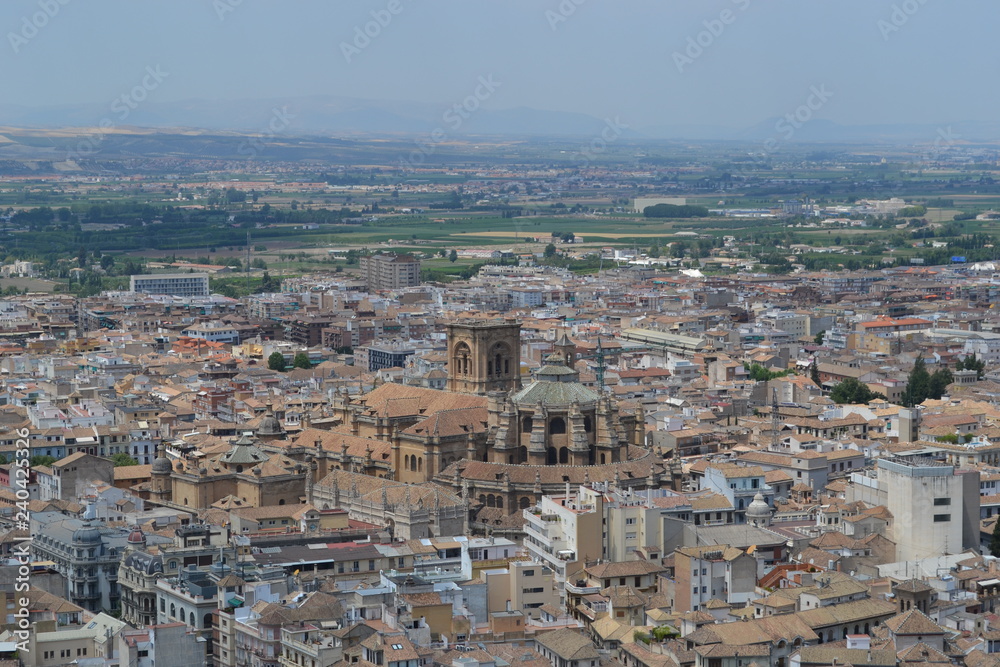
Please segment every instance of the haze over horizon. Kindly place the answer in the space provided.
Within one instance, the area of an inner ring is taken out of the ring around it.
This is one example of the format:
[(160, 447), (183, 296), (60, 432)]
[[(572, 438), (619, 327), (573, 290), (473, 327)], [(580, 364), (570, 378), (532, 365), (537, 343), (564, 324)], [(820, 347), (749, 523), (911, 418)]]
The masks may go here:
[(298, 121), (287, 122), (283, 131), (332, 130), (424, 132), (443, 122), (450, 131), (542, 132), (551, 127), (586, 133), (614, 118), (637, 137), (712, 135), (727, 139), (795, 113), (813, 124), (797, 137), (807, 138), (830, 126), (914, 126), (913, 135), (934, 139), (925, 129), (959, 123), (983, 124), (980, 140), (993, 131), (1000, 94), (986, 83), (998, 65), (1000, 51), (990, 33), (1000, 21), (1000, 6), (968, 2), (845, 0), (836, 4), (785, 0), (717, 0), (695, 3), (636, 0), (623, 4), (586, 0), (439, 1), (377, 0), (347, 4), (309, 0), (281, 5), (253, 0), (179, 0), (139, 3), (126, 0), (15, 0), (0, 6), (5, 45), (0, 48), (0, 78), (6, 91), (0, 106), (0, 125), (98, 125), (107, 115), (114, 124), (245, 129), (267, 127), (276, 104), (297, 105)]

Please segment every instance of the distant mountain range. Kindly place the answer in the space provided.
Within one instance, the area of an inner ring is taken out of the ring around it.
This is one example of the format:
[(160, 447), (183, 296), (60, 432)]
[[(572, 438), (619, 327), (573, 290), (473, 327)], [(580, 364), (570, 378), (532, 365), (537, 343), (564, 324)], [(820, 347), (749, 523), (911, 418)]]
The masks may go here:
[[(121, 105), (64, 105), (33, 108), (0, 103), (0, 125), (37, 128), (96, 127), (103, 121), (116, 127), (185, 128), (285, 135), (319, 134), (398, 135), (431, 135), (437, 130), (438, 141), (474, 135), (537, 137), (598, 137), (607, 126), (608, 120), (581, 113), (541, 110), (524, 107), (499, 110), (478, 109), (471, 112), (424, 103), (370, 100), (324, 95), (306, 97), (217, 101), (198, 99), (175, 102), (142, 102), (133, 110)], [(670, 124), (628, 127), (620, 131), (622, 138), (738, 141), (745, 142), (838, 143), (934, 144), (995, 142), (1000, 139), (1000, 122), (963, 122), (940, 126), (913, 124), (872, 125), (842, 125), (818, 118), (796, 126), (784, 119), (772, 118), (749, 127), (737, 129), (717, 126)]]

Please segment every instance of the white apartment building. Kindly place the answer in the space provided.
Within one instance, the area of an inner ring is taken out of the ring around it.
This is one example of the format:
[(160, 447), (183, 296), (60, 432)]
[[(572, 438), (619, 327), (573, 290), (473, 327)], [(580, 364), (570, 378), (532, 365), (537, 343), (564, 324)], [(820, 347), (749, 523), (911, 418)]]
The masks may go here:
[(200, 297), (209, 296), (209, 278), (207, 273), (165, 273), (161, 274), (133, 275), (130, 282), (130, 291), (134, 293), (157, 294), (162, 294), (185, 297)]

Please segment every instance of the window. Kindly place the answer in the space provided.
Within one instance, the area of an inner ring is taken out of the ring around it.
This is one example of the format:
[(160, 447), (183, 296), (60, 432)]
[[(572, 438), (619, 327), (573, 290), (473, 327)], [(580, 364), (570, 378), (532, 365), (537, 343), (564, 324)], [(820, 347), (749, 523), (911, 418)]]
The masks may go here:
[(391, 647), (392, 649), (397, 650), (401, 650), (403, 649), (403, 645), (401, 644), (392, 644)]
[(527, 577), (530, 576), (534, 576), (534, 570), (532, 569), (527, 569), (523, 571), (523, 576)]
[(951, 497), (938, 497), (934, 499), (934, 506), (946, 506), (951, 504)]
[(633, 525), (636, 523), (636, 519), (634, 517), (632, 518), (627, 518), (626, 521), (626, 525)]
[(933, 517), (933, 522), (948, 522), (952, 519), (950, 514), (935, 514)]

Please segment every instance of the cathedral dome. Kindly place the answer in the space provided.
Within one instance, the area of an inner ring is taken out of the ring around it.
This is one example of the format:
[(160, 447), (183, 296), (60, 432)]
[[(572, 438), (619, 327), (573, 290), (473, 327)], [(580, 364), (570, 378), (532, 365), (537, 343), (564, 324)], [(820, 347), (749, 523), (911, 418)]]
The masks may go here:
[(579, 382), (579, 373), (561, 363), (544, 365), (534, 373), (534, 381), (513, 395), (512, 399), (515, 404), (569, 405), (575, 402), (583, 404), (595, 402), (601, 397), (598, 393)]

